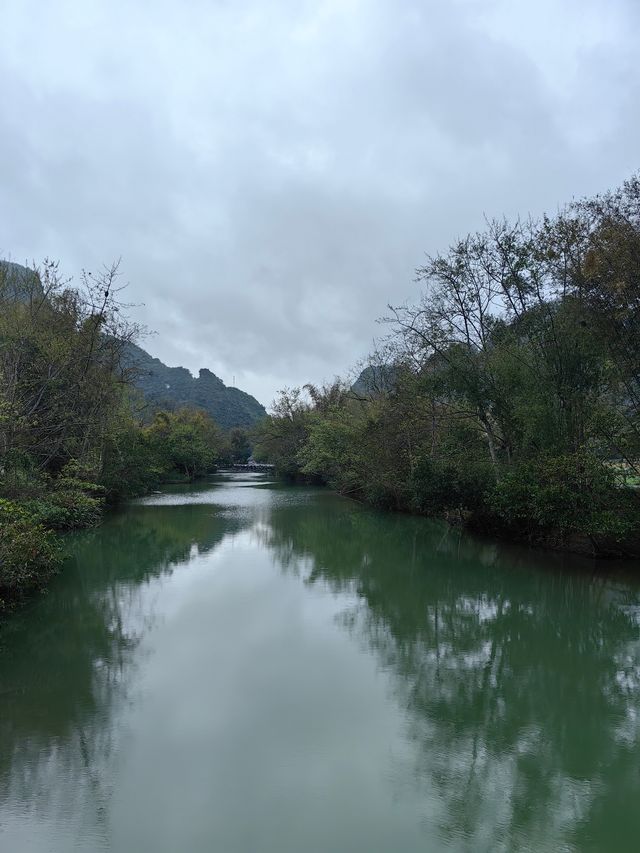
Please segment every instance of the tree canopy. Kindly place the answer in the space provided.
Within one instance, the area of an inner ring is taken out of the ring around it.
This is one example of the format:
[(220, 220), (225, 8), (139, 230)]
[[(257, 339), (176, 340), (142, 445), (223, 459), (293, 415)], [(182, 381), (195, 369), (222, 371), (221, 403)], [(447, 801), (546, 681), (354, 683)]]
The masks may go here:
[(341, 491), (383, 506), (428, 513), (439, 512), (533, 538), (613, 552), (637, 538), (640, 515), (635, 485), (640, 482), (640, 333), (638, 307), (640, 296), (640, 178), (634, 177), (614, 192), (570, 204), (556, 216), (536, 221), (489, 221), (485, 230), (458, 241), (446, 252), (429, 258), (416, 272), (421, 295), (415, 304), (391, 306), (385, 321), (389, 332), (380, 353), (351, 389), (339, 381), (322, 389), (287, 390), (275, 404), (268, 422), (258, 431), (257, 448), (289, 476), (319, 476)]

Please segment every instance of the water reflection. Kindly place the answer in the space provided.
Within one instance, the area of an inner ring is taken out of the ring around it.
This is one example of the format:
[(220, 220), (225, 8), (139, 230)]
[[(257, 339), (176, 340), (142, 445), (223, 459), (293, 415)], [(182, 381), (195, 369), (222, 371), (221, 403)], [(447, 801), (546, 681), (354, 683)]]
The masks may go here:
[(111, 779), (120, 708), (127, 702), (128, 690), (135, 676), (135, 650), (155, 618), (152, 585), (198, 556), (212, 551), (225, 538), (245, 528), (247, 519), (226, 517), (207, 505), (188, 503), (170, 506), (133, 506), (109, 518), (101, 528), (75, 536), (72, 556), (46, 596), (6, 622), (0, 633), (0, 803), (9, 800), (23, 803), (26, 809), (55, 813), (58, 798), (64, 803), (61, 812), (91, 825), (95, 843), (106, 843), (105, 823), (111, 788), (104, 780)]
[(320, 500), (315, 514), (302, 516), (292, 508), (273, 511), (266, 542), (285, 570), (302, 565), (307, 583), (326, 582), (334, 591), (355, 590), (361, 603), (341, 616), (348, 630), (377, 654), (383, 667), (393, 674), (397, 700), (407, 712), (407, 729), (416, 746), (416, 778), (436, 787), (446, 806), (441, 824), (442, 843), (464, 841), (470, 850), (526, 850), (536, 838), (535, 849), (560, 849), (560, 841), (578, 850), (636, 850), (639, 831), (638, 714), (640, 703), (639, 597), (637, 588), (596, 573), (588, 562), (475, 541), (458, 532), (412, 519), (379, 515)]
[[(391, 688), (399, 725), (411, 749), (411, 771), (396, 784), (418, 790), (424, 799), (423, 820), (431, 837), (436, 823), (440, 849), (480, 851), (552, 850), (635, 851), (639, 834), (638, 712), (640, 707), (640, 601), (637, 584), (596, 573), (588, 562), (482, 542), (439, 525), (405, 517), (376, 514), (324, 492), (230, 483), (212, 491), (210, 487), (153, 499), (114, 515), (99, 529), (75, 538), (73, 559), (47, 596), (9, 622), (0, 635), (0, 805), (20, 803), (28, 822), (45, 827), (59, 813), (75, 823), (63, 839), (85, 838), (86, 850), (113, 849), (110, 811), (123, 747), (122, 721), (145, 663), (140, 644), (163, 614), (155, 608), (158, 592), (179, 566), (189, 572), (200, 558), (224, 551), (223, 544), (242, 534), (249, 560), (268, 554), (279, 576), (300, 576), (294, 585), (309, 597), (312, 590), (329, 589), (335, 596), (339, 630), (377, 662)], [(281, 591), (275, 586), (264, 605), (265, 582), (258, 573), (239, 580), (248, 612), (256, 612)], [(258, 659), (246, 673), (246, 698), (251, 702), (252, 681), (265, 681)], [(306, 693), (295, 698), (295, 683), (288, 698), (304, 713)], [(45, 840), (38, 849), (71, 849)], [(237, 759), (235, 744), (228, 744), (230, 768)], [(252, 656), (244, 650), (238, 657), (246, 667)], [(203, 644), (225, 635), (203, 634)], [(328, 692), (335, 687), (325, 672)]]

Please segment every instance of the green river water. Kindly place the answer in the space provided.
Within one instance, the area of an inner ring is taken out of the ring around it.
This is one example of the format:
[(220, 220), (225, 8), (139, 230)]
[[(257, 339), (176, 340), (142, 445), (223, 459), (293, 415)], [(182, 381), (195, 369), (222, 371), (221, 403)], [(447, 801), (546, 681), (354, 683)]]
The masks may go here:
[(47, 594), (10, 618), (0, 634), (0, 852), (7, 853), (412, 853), (416, 851), (640, 851), (640, 588), (629, 569), (597, 570), (591, 562), (480, 540), (432, 521), (374, 512), (320, 489), (275, 486), (259, 476), (228, 475), (213, 482), (147, 498), (109, 516), (100, 528), (70, 538), (72, 557)]

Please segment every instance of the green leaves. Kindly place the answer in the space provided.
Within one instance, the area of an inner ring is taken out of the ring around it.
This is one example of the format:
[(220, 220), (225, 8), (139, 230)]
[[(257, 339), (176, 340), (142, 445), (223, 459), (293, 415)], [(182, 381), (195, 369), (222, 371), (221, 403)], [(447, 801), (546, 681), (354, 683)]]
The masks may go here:
[(32, 591), (42, 588), (57, 568), (61, 560), (61, 551), (57, 540), (26, 508), (8, 500), (0, 499), (0, 613)]
[(416, 305), (392, 309), (385, 372), (394, 379), (379, 393), (369, 393), (361, 382), (350, 395), (339, 383), (332, 387), (305, 386), (311, 401), (305, 403), (298, 389), (282, 393), (259, 439), (260, 450), (283, 471), (319, 477), (342, 492), (387, 507), (421, 512), (472, 515), (484, 525), (547, 541), (582, 536), (606, 546), (635, 536), (640, 526), (640, 507), (633, 493), (612, 475), (612, 462), (622, 466), (625, 485), (638, 481), (640, 468), (640, 176), (613, 193), (571, 205), (556, 216), (539, 221), (491, 222), (483, 233), (469, 235), (416, 271), (424, 290)]
[(209, 416), (200, 410), (182, 409), (176, 412), (158, 412), (152, 423), (143, 433), (143, 439), (149, 449), (151, 458), (168, 477), (173, 472), (182, 475), (190, 480), (214, 470), (223, 444), (223, 437), (218, 427)]
[(495, 485), (489, 497), (489, 505), (495, 516), (507, 526), (535, 538), (545, 531), (557, 531), (562, 538), (575, 533), (596, 538), (608, 538), (618, 542), (638, 531), (637, 502), (634, 495), (617, 483), (614, 473), (588, 454), (583, 453), (569, 456), (545, 457), (515, 466), (506, 472)]

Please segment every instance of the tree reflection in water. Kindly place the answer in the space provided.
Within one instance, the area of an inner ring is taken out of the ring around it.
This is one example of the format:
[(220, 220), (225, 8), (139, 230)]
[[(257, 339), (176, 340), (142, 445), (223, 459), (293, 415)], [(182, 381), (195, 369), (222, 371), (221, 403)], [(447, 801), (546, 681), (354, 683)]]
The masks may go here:
[(615, 831), (617, 850), (635, 849), (640, 835), (638, 752), (638, 713), (640, 706), (639, 598), (637, 585), (594, 572), (594, 565), (584, 560), (483, 542), (438, 524), (399, 516), (382, 516), (326, 497), (315, 514), (301, 513), (294, 507), (274, 509), (264, 540), (286, 572), (301, 567), (306, 583), (326, 583), (334, 592), (352, 590), (361, 602), (341, 617), (353, 636), (374, 650), (384, 668), (392, 674), (397, 699), (406, 710), (408, 734), (419, 747), (415, 778), (438, 790), (444, 806), (441, 822), (442, 841), (465, 840), (471, 850), (528, 849), (533, 838), (551, 849), (608, 850)]
[[(197, 553), (210, 552), (227, 536), (241, 530), (248, 522), (214, 513), (210, 505), (187, 504), (163, 506), (134, 506), (109, 518), (101, 528), (75, 536), (73, 556), (46, 596), (9, 620), (0, 635), (0, 805), (9, 800), (22, 802), (25, 808), (51, 813), (56, 797), (64, 802), (64, 814), (75, 812), (69, 806), (70, 798), (82, 798), (75, 811), (93, 830), (104, 828), (110, 794), (102, 780), (112, 778), (107, 769), (114, 757), (116, 734), (121, 718), (117, 711), (126, 701), (135, 674), (134, 651), (154, 618), (153, 605), (146, 593), (152, 580), (171, 574), (175, 568), (188, 562)], [(60, 790), (60, 779), (69, 780), (69, 790)]]
[(414, 763), (409, 784), (424, 792), (424, 821), (438, 822), (443, 847), (485, 851), (535, 849), (636, 850), (639, 833), (638, 712), (640, 705), (639, 585), (597, 573), (589, 562), (484, 542), (436, 524), (401, 516), (380, 515), (323, 492), (265, 489), (234, 493), (236, 502), (132, 507), (75, 540), (75, 557), (47, 596), (10, 621), (0, 636), (0, 805), (17, 803), (41, 817), (40, 826), (57, 811), (75, 817), (96, 850), (108, 844), (108, 814), (118, 752), (122, 752), (124, 716), (141, 662), (140, 641), (153, 622), (158, 583), (196, 553), (211, 552), (229, 535), (249, 530), (247, 541), (268, 550), (279, 569), (348, 597), (348, 609), (338, 600), (341, 624), (389, 675), (395, 702), (400, 706)]

